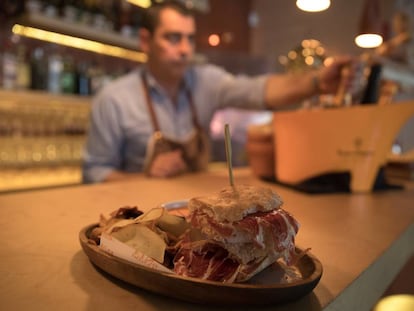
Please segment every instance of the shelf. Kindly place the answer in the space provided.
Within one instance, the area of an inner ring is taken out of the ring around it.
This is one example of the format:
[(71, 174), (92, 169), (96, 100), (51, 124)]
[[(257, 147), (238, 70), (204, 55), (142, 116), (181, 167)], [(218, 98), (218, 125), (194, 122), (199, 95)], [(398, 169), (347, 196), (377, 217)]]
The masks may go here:
[(90, 104), (93, 96), (83, 96), (72, 94), (56, 94), (45, 91), (35, 90), (9, 90), (0, 88), (0, 108), (6, 105), (18, 105), (33, 106), (33, 110), (37, 107), (53, 107), (57, 105), (65, 105), (71, 109), (75, 109), (78, 107), (82, 109), (89, 109)]
[[(52, 42), (90, 51), (101, 54), (127, 59), (141, 63), (147, 62), (147, 55), (139, 50), (139, 38), (133, 39), (124, 37), (120, 34), (113, 31), (101, 31), (95, 28), (80, 24), (76, 24), (55, 18), (52, 18), (40, 13), (26, 13), (19, 18), (14, 28), (18, 25), (19, 31), (12, 30), (15, 33), (33, 38)], [(205, 63), (207, 60), (204, 54), (196, 53), (193, 58), (193, 63)], [(31, 27), (43, 32), (42, 34), (34, 35), (34, 31), (25, 29)], [(73, 38), (54, 38), (59, 36), (70, 36)], [(91, 41), (93, 42), (80, 42), (82, 39)]]
[(68, 35), (94, 41), (127, 49), (135, 51), (138, 51), (138, 38), (134, 39), (124, 37), (120, 34), (113, 31), (107, 30), (103, 31), (86, 25), (69, 22), (62, 19), (52, 18), (40, 13), (26, 13), (19, 18), (18, 21), (21, 25), (26, 26), (33, 27), (62, 34)]
[(83, 152), (89, 120), (91, 98), (72, 95), (60, 95), (37, 91), (13, 91), (0, 89), (0, 193), (4, 192), (70, 185), (81, 183), (81, 168)]

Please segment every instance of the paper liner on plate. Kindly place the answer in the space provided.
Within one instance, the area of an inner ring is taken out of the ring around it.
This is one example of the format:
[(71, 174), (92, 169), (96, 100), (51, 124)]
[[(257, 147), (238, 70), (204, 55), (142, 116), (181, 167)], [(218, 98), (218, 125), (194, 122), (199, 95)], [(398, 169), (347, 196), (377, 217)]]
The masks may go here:
[(173, 273), (173, 271), (167, 268), (153, 259), (122, 242), (105, 233), (102, 233), (99, 247), (106, 252), (112, 255), (137, 264), (163, 272), (169, 273)]

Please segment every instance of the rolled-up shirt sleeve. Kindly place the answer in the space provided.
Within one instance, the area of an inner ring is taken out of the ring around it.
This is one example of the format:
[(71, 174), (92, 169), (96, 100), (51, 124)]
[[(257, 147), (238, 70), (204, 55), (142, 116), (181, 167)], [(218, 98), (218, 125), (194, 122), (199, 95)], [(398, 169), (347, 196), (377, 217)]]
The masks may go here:
[(222, 79), (219, 91), (219, 108), (228, 107), (263, 110), (265, 108), (264, 97), (265, 87), (267, 76), (263, 76), (251, 77), (243, 75), (234, 76), (232, 75), (227, 75)]
[(84, 152), (83, 173), (83, 181), (86, 183), (91, 183), (103, 181), (112, 171), (120, 169), (122, 165), (121, 153), (123, 140), (119, 113), (116, 108), (115, 100), (108, 96), (104, 97), (102, 96), (96, 98), (92, 104), (92, 109), (90, 119), (90, 126)]
[(198, 67), (198, 88), (202, 98), (208, 98), (210, 105), (214, 105), (214, 109), (229, 108), (227, 107), (258, 110), (262, 110), (266, 108), (264, 100), (265, 98), (265, 89), (268, 76), (267, 74), (256, 76), (250, 76), (242, 74), (236, 75), (228, 72), (222, 68), (214, 65), (206, 65)]

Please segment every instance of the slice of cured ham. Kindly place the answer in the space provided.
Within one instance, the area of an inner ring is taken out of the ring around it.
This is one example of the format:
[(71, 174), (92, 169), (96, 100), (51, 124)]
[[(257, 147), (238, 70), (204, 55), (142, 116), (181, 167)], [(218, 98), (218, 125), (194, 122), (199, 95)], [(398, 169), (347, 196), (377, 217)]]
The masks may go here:
[(174, 269), (177, 274), (209, 280), (224, 282), (244, 281), (265, 267), (282, 257), (288, 264), (295, 259), (295, 236), (299, 228), (298, 222), (286, 211), (280, 208), (269, 212), (257, 212), (249, 215), (238, 221), (232, 222), (217, 222), (210, 216), (200, 211), (196, 211), (190, 215), (190, 221), (193, 227), (198, 227), (202, 234), (203, 241), (188, 241), (183, 243), (177, 253), (174, 260)]

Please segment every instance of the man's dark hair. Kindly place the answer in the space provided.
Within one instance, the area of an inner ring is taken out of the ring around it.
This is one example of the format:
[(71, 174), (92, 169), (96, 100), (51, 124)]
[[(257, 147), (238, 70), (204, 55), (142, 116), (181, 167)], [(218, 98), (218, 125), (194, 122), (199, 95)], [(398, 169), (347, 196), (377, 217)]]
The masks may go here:
[(178, 1), (172, 0), (164, 1), (159, 3), (155, 3), (144, 12), (141, 23), (141, 27), (147, 29), (152, 35), (159, 24), (161, 11), (167, 8), (173, 9), (179, 13), (184, 16), (190, 16), (190, 17), (194, 16), (194, 12), (183, 3)]

